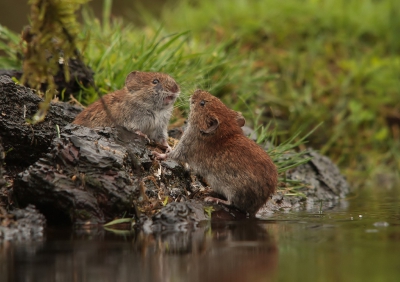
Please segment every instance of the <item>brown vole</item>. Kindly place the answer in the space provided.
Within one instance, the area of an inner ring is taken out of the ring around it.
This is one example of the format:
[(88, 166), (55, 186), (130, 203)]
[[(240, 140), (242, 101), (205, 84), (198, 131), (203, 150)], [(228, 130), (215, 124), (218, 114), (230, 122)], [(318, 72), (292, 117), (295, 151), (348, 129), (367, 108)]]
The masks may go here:
[(180, 88), (173, 78), (166, 74), (162, 73), (133, 71), (126, 78), (124, 88), (108, 94), (103, 97), (89, 106), (76, 117), (73, 123), (89, 127), (110, 127), (123, 126), (129, 130), (145, 135), (159, 143), (167, 147), (167, 152), (171, 150), (167, 142), (167, 126), (172, 113), (174, 103), (180, 92)]
[(227, 201), (210, 197), (206, 198), (207, 201), (212, 201), (234, 206), (241, 210), (246, 212), (253, 216), (275, 191), (278, 179), (277, 169), (266, 152), (253, 141), (247, 138), (243, 133), (241, 128), (244, 124), (245, 120), (242, 115), (228, 108), (217, 98), (205, 91), (196, 90), (191, 98), (190, 113), (188, 120), (188, 126), (176, 148), (170, 154), (161, 154), (155, 153), (158, 159), (170, 158), (187, 163), (197, 173), (204, 177), (214, 191), (226, 197)]

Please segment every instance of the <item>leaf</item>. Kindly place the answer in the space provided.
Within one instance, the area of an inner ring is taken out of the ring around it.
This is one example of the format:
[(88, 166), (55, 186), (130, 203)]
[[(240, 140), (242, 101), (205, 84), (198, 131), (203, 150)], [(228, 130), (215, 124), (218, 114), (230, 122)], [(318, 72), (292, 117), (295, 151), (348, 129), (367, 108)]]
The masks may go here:
[(212, 212), (215, 211), (213, 207), (211, 206), (204, 206), (203, 208), (209, 218), (211, 219)]
[(164, 201), (162, 203), (163, 206), (166, 206), (168, 203), (168, 197), (169, 196), (165, 197)]
[(119, 224), (126, 223), (132, 223), (133, 219), (131, 218), (122, 218), (120, 219), (116, 219), (103, 225), (105, 227)]

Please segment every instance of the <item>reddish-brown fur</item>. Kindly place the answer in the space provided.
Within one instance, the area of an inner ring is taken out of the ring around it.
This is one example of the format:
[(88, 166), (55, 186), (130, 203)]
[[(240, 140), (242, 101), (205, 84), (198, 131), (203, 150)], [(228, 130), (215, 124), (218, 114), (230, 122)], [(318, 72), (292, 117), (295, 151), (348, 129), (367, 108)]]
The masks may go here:
[(275, 191), (278, 177), (276, 167), (266, 152), (254, 142), (244, 135), (241, 128), (246, 123), (242, 115), (228, 108), (217, 98), (205, 91), (197, 90), (191, 97), (191, 108), (188, 126), (175, 150), (165, 156), (188, 163), (191, 168), (206, 179), (214, 191), (226, 197), (227, 201), (211, 198), (210, 200), (232, 205), (253, 216)]

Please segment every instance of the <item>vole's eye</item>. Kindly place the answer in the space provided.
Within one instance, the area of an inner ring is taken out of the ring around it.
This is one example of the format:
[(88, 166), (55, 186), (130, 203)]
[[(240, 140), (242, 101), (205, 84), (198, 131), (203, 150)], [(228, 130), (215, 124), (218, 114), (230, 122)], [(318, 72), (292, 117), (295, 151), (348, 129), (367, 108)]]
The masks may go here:
[(158, 84), (159, 82), (159, 80), (157, 79), (155, 79), (151, 82), (154, 84)]
[(205, 101), (203, 99), (200, 103), (201, 106), (204, 106), (205, 105)]

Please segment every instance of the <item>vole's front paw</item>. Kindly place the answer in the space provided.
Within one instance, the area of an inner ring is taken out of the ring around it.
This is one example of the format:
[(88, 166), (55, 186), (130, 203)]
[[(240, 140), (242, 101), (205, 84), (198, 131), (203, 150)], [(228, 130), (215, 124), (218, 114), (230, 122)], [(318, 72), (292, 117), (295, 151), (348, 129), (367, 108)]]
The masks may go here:
[(156, 152), (157, 151), (152, 151), (152, 153), (156, 160), (165, 160), (167, 158), (167, 154), (165, 152), (164, 154)]
[(165, 153), (169, 153), (173, 150), (172, 149), (167, 143), (167, 149), (166, 147)]
[(165, 148), (162, 148), (166, 150), (165, 151), (166, 154), (171, 152), (172, 150), (172, 149), (169, 145), (167, 141), (167, 139), (164, 139), (161, 141), (161, 145)]
[(134, 132), (140, 136), (144, 137), (148, 142), (149, 144), (151, 141), (146, 134), (142, 133), (140, 130), (137, 130)]

